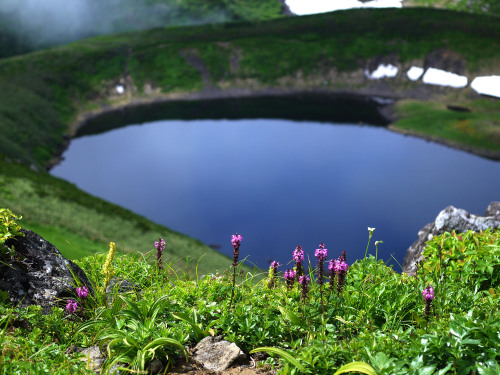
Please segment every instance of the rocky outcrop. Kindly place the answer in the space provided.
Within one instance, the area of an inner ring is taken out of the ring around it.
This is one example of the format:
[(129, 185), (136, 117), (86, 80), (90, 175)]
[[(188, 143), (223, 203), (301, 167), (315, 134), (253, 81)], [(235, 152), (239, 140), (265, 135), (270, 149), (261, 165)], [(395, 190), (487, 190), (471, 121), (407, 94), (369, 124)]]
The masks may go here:
[(418, 239), (407, 249), (403, 264), (403, 272), (410, 274), (415, 274), (417, 263), (422, 260), (422, 253), (425, 246), (426, 242), (430, 240), (435, 236), (454, 230), (458, 233), (465, 232), (469, 230), (476, 231), (500, 227), (500, 202), (492, 202), (487, 208), (484, 216), (478, 216), (470, 213), (463, 209), (459, 209), (452, 206), (449, 206), (439, 213), (434, 222), (426, 225), (418, 232)]
[(63, 257), (57, 248), (37, 234), (29, 230), (22, 229), (23, 236), (18, 236), (7, 241), (6, 245), (14, 251), (11, 261), (4, 263), (0, 263), (0, 289), (8, 292), (12, 304), (21, 306), (40, 305), (44, 313), (50, 313), (53, 306), (59, 305), (63, 307), (67, 299), (75, 297), (75, 288), (80, 285), (85, 285), (93, 296), (93, 287), (82, 269), (71, 261)]
[(202, 364), (206, 369), (214, 371), (223, 371), (230, 367), (234, 362), (246, 359), (246, 356), (236, 344), (223, 340), (222, 336), (213, 337), (209, 336), (199, 342), (194, 349), (194, 355), (193, 359), (197, 362)]

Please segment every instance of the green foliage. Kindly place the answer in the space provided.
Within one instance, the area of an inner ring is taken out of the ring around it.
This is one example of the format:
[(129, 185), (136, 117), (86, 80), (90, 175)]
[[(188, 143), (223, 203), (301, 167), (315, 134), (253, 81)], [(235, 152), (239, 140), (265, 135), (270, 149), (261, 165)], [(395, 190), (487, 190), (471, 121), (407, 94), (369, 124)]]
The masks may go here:
[(403, 2), (404, 6), (421, 6), (442, 8), (442, 7), (459, 11), (462, 11), (480, 14), (487, 14), (496, 16), (500, 16), (500, 3), (494, 0), (456, 0), (452, 1), (446, 0), (404, 0)]
[(478, 291), (485, 291), (491, 289), (499, 288), (500, 284), (500, 229), (494, 230), (489, 229), (482, 233), (470, 231), (458, 234), (453, 231), (434, 238), (428, 242), (423, 254), (426, 260), (422, 268), (428, 278), (431, 274), (433, 281), (441, 284), (458, 280), (469, 283)]
[(146, 300), (135, 302), (131, 299), (120, 295), (119, 299), (125, 303), (126, 309), (117, 309), (121, 305), (115, 301), (111, 309), (104, 308), (98, 311), (96, 320), (90, 321), (81, 325), (78, 331), (83, 331), (95, 325), (105, 325), (96, 336), (95, 340), (101, 340), (100, 346), (107, 345), (108, 359), (104, 368), (109, 369), (116, 364), (123, 363), (128, 366), (119, 368), (123, 370), (131, 372), (144, 371), (151, 360), (158, 357), (168, 359), (169, 353), (166, 347), (173, 347), (179, 350), (187, 357), (187, 352), (181, 342), (170, 337), (172, 333), (171, 329), (160, 321), (168, 304), (168, 294), (157, 299), (151, 304)]
[[(481, 99), (471, 103), (463, 102), (464, 106), (470, 108), (470, 112), (461, 112), (449, 110), (444, 102), (438, 100), (431, 102), (421, 102), (413, 100), (403, 100), (397, 104), (396, 109), (399, 119), (392, 127), (398, 130), (437, 140), (443, 140), (452, 145), (464, 147), (470, 149), (485, 150), (486, 154), (488, 150), (499, 150), (500, 134), (498, 127), (500, 120), (500, 107), (495, 99)], [(461, 99), (456, 102), (462, 103)]]
[[(231, 305), (232, 268), (221, 274), (210, 274), (191, 280), (174, 271), (170, 263), (161, 271), (144, 256), (121, 255), (114, 258), (117, 277), (129, 279), (137, 286), (136, 290), (124, 294), (115, 290), (109, 298), (109, 305), (96, 298), (97, 305), (86, 304), (87, 314), (69, 315), (57, 307), (48, 317), (36, 312), (38, 308), (18, 309), (0, 305), (0, 334), (3, 344), (0, 365), (17, 374), (35, 368), (40, 373), (48, 373), (49, 365), (57, 369), (56, 373), (83, 372), (83, 364), (78, 364), (74, 355), (64, 359), (59, 355), (70, 345), (85, 347), (99, 342), (108, 354), (107, 369), (115, 363), (126, 371), (141, 371), (154, 358), (162, 361), (165, 366), (177, 360), (185, 361), (184, 345), (192, 346), (207, 335), (223, 335), (225, 339), (236, 343), (247, 353), (265, 351), (273, 356), (259, 365), (277, 368), (281, 374), (358, 373), (383, 375), (460, 374), (496, 374), (500, 361), (500, 308), (497, 278), (499, 230), (480, 233), (445, 234), (430, 241), (426, 253), (427, 259), (419, 269), (417, 277), (398, 274), (371, 255), (350, 265), (342, 293), (322, 288), (313, 279), (305, 302), (301, 300), (301, 292), (296, 284), (290, 291), (279, 278), (274, 288), (270, 289), (264, 276), (238, 272)], [(101, 272), (106, 255), (102, 253), (79, 261), (94, 285), (100, 285), (104, 276)], [(429, 284), (434, 285), (435, 295), (429, 316), (425, 317), (422, 290)], [(476, 268), (468, 266), (471, 261), (477, 263)], [(312, 276), (315, 270), (311, 267), (307, 272)], [(479, 266), (483, 260), (489, 266)]]
[(9, 260), (13, 254), (12, 249), (8, 248), (5, 244), (7, 240), (16, 236), (22, 236), (24, 235), (21, 231), (20, 233), (21, 227), (18, 222), (22, 218), (15, 215), (10, 209), (0, 208), (0, 261)]

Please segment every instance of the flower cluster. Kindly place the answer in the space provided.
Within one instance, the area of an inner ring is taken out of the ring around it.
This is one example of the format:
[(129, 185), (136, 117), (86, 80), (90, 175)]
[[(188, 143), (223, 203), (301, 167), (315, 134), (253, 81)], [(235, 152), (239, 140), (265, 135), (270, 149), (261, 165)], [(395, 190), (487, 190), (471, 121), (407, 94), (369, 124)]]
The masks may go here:
[(158, 268), (162, 269), (162, 265), (161, 261), (163, 250), (164, 250), (166, 245), (164, 240), (161, 238), (159, 238), (159, 240), (154, 242), (155, 247), (157, 250), (157, 264)]
[(239, 253), (239, 248), (242, 240), (242, 236), (237, 234), (233, 235), (232, 234), (231, 241), (233, 249), (233, 267), (236, 267), (238, 263)]
[(304, 256), (304, 252), (300, 244), (296, 247), (296, 248), (293, 253), (293, 260), (297, 263), (301, 263), (303, 262), (305, 258)]
[(232, 236), (231, 240), (233, 248), (233, 249), (237, 251), (237, 249), (238, 251), (242, 240), (242, 236), (237, 234), (233, 235)]
[(295, 281), (296, 273), (294, 270), (286, 270), (284, 273), (284, 277), (286, 284), (288, 290), (291, 290), (293, 287)]
[(307, 291), (308, 293), (307, 285), (309, 284), (310, 280), (309, 276), (303, 275), (299, 277), (299, 284), (300, 284), (302, 288), (301, 299), (302, 300), (304, 301), (307, 297)]
[(270, 266), (269, 275), (269, 281), (268, 286), (269, 288), (273, 288), (274, 287), (278, 272), (278, 268), (281, 264), (280, 263), (276, 261), (272, 261)]
[(345, 277), (349, 268), (349, 267), (345, 260), (345, 250), (342, 254), (337, 260), (334, 259), (330, 260), (328, 267), (329, 271), (329, 276), (330, 274), (329, 281), (330, 289), (333, 289), (335, 284), (335, 277), (337, 277), (337, 291), (340, 293), (342, 289), (345, 282)]
[(67, 302), (66, 309), (67, 310), (69, 314), (71, 314), (75, 313), (78, 307), (78, 303), (74, 300), (73, 299), (69, 299)]
[(303, 275), (303, 264), (302, 264), (305, 259), (304, 252), (300, 244), (299, 244), (294, 251), (292, 257), (296, 264), (296, 277), (298, 278)]
[(324, 261), (326, 260), (327, 256), (327, 249), (326, 249), (324, 244), (322, 242), (317, 250), (316, 248), (315, 255), (318, 261), (318, 284), (321, 285), (323, 284), (323, 273)]
[(233, 269), (232, 288), (231, 297), (229, 305), (231, 309), (234, 296), (234, 291), (236, 279), (236, 269), (238, 264), (239, 254), (239, 248), (242, 240), (242, 236), (237, 234), (232, 235), (231, 237), (231, 241), (233, 249)]
[(317, 261), (322, 261), (326, 260), (327, 256), (327, 249), (325, 249), (325, 246), (322, 242), (317, 250), (316, 248), (315, 255), (315, 257), (319, 260)]
[(89, 291), (86, 286), (84, 286), (76, 288), (76, 292), (78, 296), (78, 297), (82, 299), (87, 297), (89, 292)]
[(422, 294), (424, 298), (424, 301), (431, 301), (433, 300), (435, 296), (434, 294), (434, 290), (432, 286), (429, 286), (423, 290)]
[[(87, 287), (86, 286), (76, 287), (76, 293), (78, 297), (81, 301), (82, 305), (84, 304), (84, 300), (88, 297), (89, 291)], [(77, 311), (78, 307), (78, 302), (73, 299), (69, 299), (66, 305), (66, 309), (69, 314), (73, 314)]]
[(422, 293), (424, 299), (425, 305), (424, 314), (426, 318), (428, 318), (430, 314), (431, 304), (435, 296), (433, 287), (428, 285), (427, 288), (424, 289)]

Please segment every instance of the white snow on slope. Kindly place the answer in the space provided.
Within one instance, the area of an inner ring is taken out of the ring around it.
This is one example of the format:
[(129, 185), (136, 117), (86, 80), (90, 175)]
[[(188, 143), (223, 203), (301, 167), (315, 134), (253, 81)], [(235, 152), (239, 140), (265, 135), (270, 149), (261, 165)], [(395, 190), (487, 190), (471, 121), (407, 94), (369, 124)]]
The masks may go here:
[(424, 69), (420, 67), (413, 66), (406, 72), (407, 76), (410, 80), (415, 81), (419, 79), (422, 75), (424, 73)]
[(380, 64), (375, 71), (371, 72), (367, 70), (365, 70), (365, 76), (369, 79), (379, 79), (387, 77), (395, 77), (398, 73), (398, 68), (390, 64), (386, 65), (382, 64)]
[(427, 84), (446, 86), (457, 88), (462, 88), (467, 86), (467, 77), (458, 75), (456, 74), (439, 69), (433, 68), (428, 68), (423, 77), (423, 82)]
[(472, 89), (481, 94), (493, 96), (500, 98), (500, 76), (480, 76), (482, 77), (477, 77), (472, 81), (471, 86)]
[(375, 0), (364, 3), (356, 0), (285, 0), (292, 13), (299, 15), (313, 14), (353, 8), (381, 8), (394, 7), (401, 8), (402, 4), (401, 0)]

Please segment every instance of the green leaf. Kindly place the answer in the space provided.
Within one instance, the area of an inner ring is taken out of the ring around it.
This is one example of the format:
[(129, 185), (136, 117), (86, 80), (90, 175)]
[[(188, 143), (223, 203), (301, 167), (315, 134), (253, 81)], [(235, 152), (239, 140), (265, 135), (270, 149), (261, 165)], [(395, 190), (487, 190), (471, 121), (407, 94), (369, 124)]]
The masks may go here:
[(165, 337), (161, 337), (154, 340), (143, 348), (144, 349), (141, 350), (146, 351), (153, 348), (155, 349), (159, 347), (162, 347), (167, 345), (176, 347), (182, 351), (185, 356), (186, 360), (188, 359), (188, 354), (186, 350), (182, 344), (178, 341), (174, 339)]
[(280, 306), (279, 309), (282, 315), (293, 324), (295, 325), (302, 326), (304, 325), (304, 321), (301, 317), (290, 311)]
[(287, 352), (281, 349), (272, 347), (259, 347), (249, 352), (250, 354), (252, 353), (264, 351), (270, 354), (274, 354), (279, 356), (286, 361), (297, 368), (299, 371), (306, 372), (306, 368), (296, 359), (290, 354)]
[(334, 373), (334, 375), (336, 375), (348, 372), (360, 372), (369, 375), (378, 375), (374, 368), (368, 364), (363, 362), (353, 362), (343, 366)]
[(195, 335), (197, 341), (198, 341), (205, 337), (206, 335), (196, 323), (193, 319), (190, 318), (187, 314), (183, 313), (171, 313), (174, 317), (187, 323), (190, 325)]

